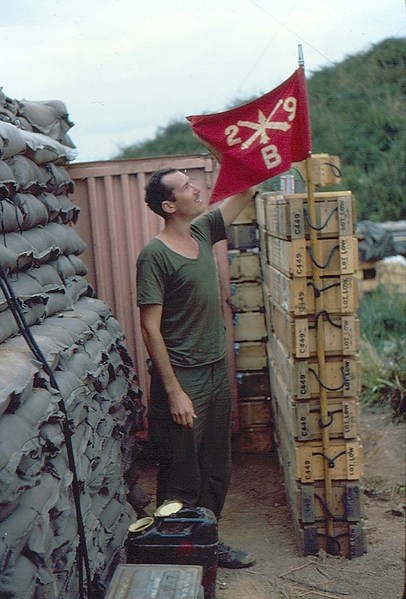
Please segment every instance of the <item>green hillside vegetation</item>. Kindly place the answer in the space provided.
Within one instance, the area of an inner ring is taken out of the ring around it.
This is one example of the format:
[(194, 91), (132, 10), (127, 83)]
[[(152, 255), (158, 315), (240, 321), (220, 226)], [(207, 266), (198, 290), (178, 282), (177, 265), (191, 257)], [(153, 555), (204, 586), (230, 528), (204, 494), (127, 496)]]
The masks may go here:
[[(404, 199), (406, 186), (406, 38), (395, 38), (382, 41), (365, 52), (350, 56), (340, 63), (307, 75), (307, 80), (312, 130), (312, 150), (314, 154), (323, 153), (340, 156), (342, 169), (342, 182), (338, 189), (352, 190), (356, 198), (358, 220), (367, 220), (381, 221), (406, 219), (406, 212)], [(158, 128), (155, 138), (125, 147), (114, 158), (123, 159), (208, 152), (205, 148), (192, 137), (188, 123), (184, 120), (176, 120)], [(253, 98), (233, 101), (226, 109), (239, 105)], [(268, 188), (279, 188), (276, 178), (268, 183)]]

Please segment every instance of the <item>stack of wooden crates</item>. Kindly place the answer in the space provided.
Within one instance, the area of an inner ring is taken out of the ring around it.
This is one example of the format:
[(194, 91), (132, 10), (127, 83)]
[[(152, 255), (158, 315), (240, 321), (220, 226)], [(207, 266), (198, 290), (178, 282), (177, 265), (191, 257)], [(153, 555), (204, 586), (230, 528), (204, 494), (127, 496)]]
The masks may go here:
[[(360, 389), (359, 340), (359, 322), (356, 316), (358, 252), (355, 234), (356, 210), (351, 192), (315, 192), (313, 205), (317, 223), (310, 220), (307, 194), (264, 193), (256, 198), (256, 205), (267, 336), (267, 352), (271, 389), (274, 439), (283, 471), (287, 497), (291, 506), (301, 551), (305, 555), (315, 555), (322, 549), (329, 553), (353, 558), (365, 553), (365, 528), (362, 513), (362, 446), (359, 434), (359, 407), (358, 396)], [(324, 397), (324, 412), (322, 417), (322, 397)], [(320, 344), (324, 352), (320, 356)]]
[(234, 342), (238, 397), (239, 426), (238, 431), (233, 437), (233, 450), (237, 452), (269, 452), (272, 448), (270, 397), (270, 384), (267, 360), (267, 338), (264, 308), (264, 301), (260, 259), (258, 229), (256, 218), (255, 202), (252, 201), (227, 230), (230, 285), (228, 297), (232, 307), (234, 324)]

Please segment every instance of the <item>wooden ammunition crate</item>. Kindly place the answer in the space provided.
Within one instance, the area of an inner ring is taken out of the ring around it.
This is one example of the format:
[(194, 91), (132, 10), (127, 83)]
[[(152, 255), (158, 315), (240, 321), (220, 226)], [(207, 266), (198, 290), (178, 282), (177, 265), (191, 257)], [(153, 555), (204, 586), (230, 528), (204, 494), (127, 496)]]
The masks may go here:
[(266, 344), (259, 341), (254, 341), (252, 342), (236, 342), (234, 346), (236, 365), (237, 371), (256, 371), (265, 369), (267, 366), (267, 359)]
[(324, 341), (324, 355), (350, 355), (359, 351), (360, 339), (360, 324), (355, 315), (331, 315), (328, 320), (324, 314), (319, 317), (317, 323), (313, 316), (305, 317), (298, 317), (292, 316), (282, 309), (279, 304), (270, 298), (270, 310), (271, 328), (289, 353), (296, 358), (306, 358), (317, 355), (318, 348), (317, 339), (317, 328), (322, 328)]
[[(317, 187), (328, 187), (336, 185), (341, 182), (341, 164), (340, 157), (323, 153), (324, 154), (312, 154), (311, 159), (313, 184)], [(302, 178), (306, 180), (306, 170), (305, 161), (293, 163), (292, 168), (299, 172)]]
[(109, 587), (106, 592), (105, 599), (132, 599), (150, 597), (157, 599), (182, 599), (186, 597), (190, 599), (203, 599), (204, 593), (202, 582), (203, 567), (198, 565), (183, 566), (179, 565), (152, 565), (148, 564), (136, 565), (125, 564), (117, 567)]
[(363, 489), (359, 481), (354, 482), (335, 480), (331, 482), (331, 502), (327, 506), (326, 489), (325, 481), (317, 481), (311, 484), (304, 484), (297, 481), (291, 476), (291, 473), (287, 468), (284, 472), (284, 482), (287, 496), (295, 518), (301, 525), (315, 522), (322, 523), (329, 519), (329, 513), (334, 517), (349, 522), (358, 522), (364, 517), (363, 498)]
[(250, 399), (238, 402), (240, 421), (240, 428), (247, 428), (258, 425), (269, 426), (271, 422), (270, 399), (265, 398), (261, 399), (252, 398)]
[(316, 480), (325, 480), (325, 463), (328, 462), (330, 469), (330, 475), (332, 479), (339, 480), (359, 480), (363, 475), (363, 448), (360, 438), (353, 440), (330, 440), (330, 448), (324, 452), (321, 442), (316, 441), (296, 446), (296, 457), (295, 470), (297, 479), (304, 483), (310, 483)]
[(244, 428), (240, 428), (239, 433), (232, 438), (232, 449), (235, 452), (250, 453), (264, 453), (272, 451), (273, 446), (271, 429), (269, 425), (264, 425), (260, 424)]
[[(288, 391), (285, 384), (277, 370), (273, 368), (271, 363), (270, 372), (272, 404), (276, 417), (283, 420), (287, 429), (296, 441), (321, 440), (322, 432), (320, 412), (320, 399), (300, 400), (294, 400)], [(328, 430), (329, 436), (333, 438), (353, 439), (357, 437), (360, 431), (360, 404), (356, 398), (328, 398), (328, 418), (323, 423)]]
[(304, 556), (317, 555), (321, 549), (330, 555), (340, 556), (350, 559), (360, 557), (367, 552), (366, 533), (366, 526), (363, 520), (356, 523), (339, 522), (334, 522), (332, 534), (331, 535), (327, 524), (308, 524), (303, 526), (293, 518), (294, 525), (297, 533), (299, 550)]
[(276, 302), (287, 312), (304, 316), (316, 313), (316, 294), (322, 294), (323, 303), (330, 314), (347, 314), (356, 313), (358, 306), (358, 277), (354, 274), (344, 275), (333, 277), (322, 277), (320, 289), (315, 288), (312, 278), (295, 277), (291, 278), (270, 265), (261, 260), (261, 264), (264, 284)]
[(355, 201), (350, 191), (339, 191), (337, 192), (321, 192), (315, 194), (315, 201), (316, 223), (311, 223), (308, 211), (308, 199), (306, 194), (300, 194), (284, 195), (281, 199), (280, 194), (269, 195), (266, 200), (266, 229), (269, 234), (282, 239), (309, 238), (311, 226), (317, 229), (318, 238), (354, 235), (355, 231), (356, 217)]
[(266, 227), (266, 194), (257, 194), (255, 198), (256, 220), (259, 227), (265, 229)]
[(234, 341), (259, 341), (266, 338), (265, 318), (263, 312), (243, 312), (239, 313), (235, 313), (233, 318), (234, 326)]
[(288, 276), (302, 277), (306, 278), (312, 276), (312, 263), (317, 264), (320, 276), (333, 276), (354, 274), (358, 269), (358, 247), (356, 237), (350, 235), (332, 239), (321, 239), (317, 240), (319, 255), (318, 262), (316, 258), (317, 252), (311, 248), (310, 242), (302, 239), (296, 239), (289, 241), (268, 235), (268, 259), (270, 264)]
[(257, 220), (256, 207), (256, 203), (253, 199), (252, 201), (248, 203), (236, 218), (231, 225), (251, 224), (256, 222)]
[(241, 250), (255, 248), (259, 246), (259, 240), (256, 222), (251, 224), (231, 225), (227, 229), (228, 250), (240, 249)]
[(241, 281), (260, 281), (261, 277), (260, 260), (258, 251), (247, 251), (243, 252), (238, 250), (230, 250), (228, 252), (229, 270), (230, 280)]
[(237, 372), (236, 376), (237, 380), (237, 390), (239, 399), (260, 398), (269, 397), (270, 391), (269, 375), (268, 370), (264, 371), (259, 371)]
[(233, 311), (238, 312), (261, 311), (264, 307), (264, 301), (262, 285), (260, 282), (231, 282), (230, 286), (231, 300)]
[(268, 235), (263, 227), (259, 227), (258, 229), (259, 243), (259, 247), (261, 255), (261, 263), (263, 259), (267, 263), (268, 261), (268, 246), (267, 239)]
[(284, 468), (291, 468), (291, 474), (297, 481), (308, 484), (317, 481), (325, 480), (326, 476), (325, 470), (328, 466), (331, 480), (337, 480), (358, 481), (363, 475), (363, 447), (359, 437), (351, 440), (341, 439), (330, 439), (328, 449), (324, 450), (322, 442), (318, 440), (310, 442), (299, 442), (295, 440), (284, 424), (283, 419), (279, 419), (277, 426), (275, 421), (275, 437), (278, 442), (278, 447)]
[[(269, 363), (273, 362), (285, 383), (288, 391), (292, 394), (293, 399), (307, 399), (320, 396), (321, 385), (318, 380), (319, 374), (319, 365), (317, 359), (312, 357), (304, 360), (294, 360), (277, 338), (273, 335), (269, 337), (267, 344), (267, 352)], [(326, 357), (326, 378), (320, 382), (326, 387), (327, 397), (358, 397), (360, 390), (360, 363), (357, 355), (347, 357), (341, 356)]]

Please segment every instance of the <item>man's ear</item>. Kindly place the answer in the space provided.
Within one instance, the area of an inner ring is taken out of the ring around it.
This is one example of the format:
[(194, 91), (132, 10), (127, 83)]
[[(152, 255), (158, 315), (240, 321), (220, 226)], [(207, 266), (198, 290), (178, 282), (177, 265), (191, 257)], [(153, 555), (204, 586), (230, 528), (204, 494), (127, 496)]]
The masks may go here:
[(168, 214), (174, 213), (176, 210), (176, 206), (175, 201), (171, 200), (164, 200), (161, 205), (163, 210)]

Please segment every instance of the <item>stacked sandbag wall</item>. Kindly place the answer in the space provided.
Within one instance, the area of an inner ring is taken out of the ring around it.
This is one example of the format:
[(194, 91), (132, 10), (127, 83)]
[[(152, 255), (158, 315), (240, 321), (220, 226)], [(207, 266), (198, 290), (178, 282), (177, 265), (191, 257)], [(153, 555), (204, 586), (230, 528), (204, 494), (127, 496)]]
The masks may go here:
[[(74, 187), (65, 167), (77, 154), (67, 133), (72, 125), (63, 102), (32, 102), (9, 99), (0, 89), (0, 261), (1, 267), (0, 308), (0, 597), (22, 599), (74, 599), (85, 591), (101, 597), (117, 565), (125, 559), (123, 547), (130, 522), (136, 519), (136, 510), (146, 499), (138, 486), (132, 463), (136, 452), (135, 434), (142, 426), (141, 393), (120, 325), (106, 303), (94, 297), (93, 289), (85, 279), (87, 268), (80, 257), (86, 246), (73, 227), (79, 216), (79, 208), (68, 199)], [(85, 544), (81, 542), (79, 520), (83, 525)], [(74, 468), (69, 460), (69, 446), (73, 454)]]

